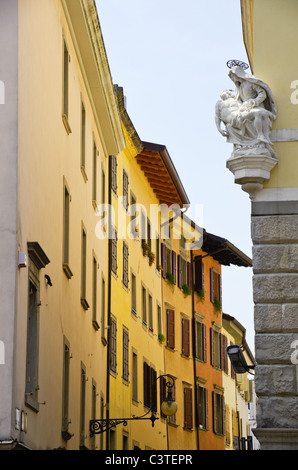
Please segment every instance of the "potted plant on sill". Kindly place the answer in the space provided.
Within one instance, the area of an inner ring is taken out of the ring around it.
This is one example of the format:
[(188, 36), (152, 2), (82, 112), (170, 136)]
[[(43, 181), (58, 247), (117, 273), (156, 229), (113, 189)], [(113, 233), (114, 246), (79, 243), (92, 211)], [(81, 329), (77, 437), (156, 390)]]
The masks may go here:
[(146, 256), (148, 253), (150, 248), (148, 244), (147, 244), (145, 240), (142, 240), (142, 246), (143, 252), (143, 256)]
[(204, 302), (205, 298), (205, 294), (204, 289), (202, 289), (198, 291), (195, 291), (195, 294), (200, 298), (198, 299), (202, 302)]
[(167, 272), (166, 275), (166, 279), (169, 285), (174, 286), (175, 284), (175, 280), (173, 274), (169, 272)]
[(161, 344), (165, 341), (165, 336), (161, 333), (158, 334), (158, 339)]
[(214, 309), (217, 314), (220, 312), (221, 312), (221, 304), (218, 298), (215, 295), (214, 300), (214, 304), (213, 302)]
[(155, 255), (154, 253), (150, 251), (148, 254), (149, 260), (149, 265), (151, 266), (155, 260)]
[(182, 286), (182, 290), (184, 294), (185, 297), (189, 296), (191, 294), (191, 290), (189, 286), (187, 285), (189, 284), (183, 284)]

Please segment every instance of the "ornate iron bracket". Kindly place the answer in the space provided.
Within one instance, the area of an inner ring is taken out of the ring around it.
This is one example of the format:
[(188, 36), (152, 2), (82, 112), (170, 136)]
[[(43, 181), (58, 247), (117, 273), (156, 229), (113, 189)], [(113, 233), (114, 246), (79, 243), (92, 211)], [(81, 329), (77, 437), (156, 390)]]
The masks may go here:
[(120, 424), (127, 426), (129, 421), (136, 420), (151, 420), (153, 428), (155, 421), (159, 419), (152, 411), (150, 417), (145, 417), (150, 413), (150, 409), (146, 414), (139, 417), (133, 415), (131, 418), (111, 419), (96, 419), (90, 421), (90, 435), (99, 434), (103, 433), (116, 426)]

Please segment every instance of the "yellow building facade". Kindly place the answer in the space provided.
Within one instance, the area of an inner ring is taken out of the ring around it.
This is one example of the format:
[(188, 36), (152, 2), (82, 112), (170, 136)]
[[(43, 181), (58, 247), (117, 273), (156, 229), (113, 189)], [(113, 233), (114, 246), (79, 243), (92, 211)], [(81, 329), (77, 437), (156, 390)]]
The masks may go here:
[[(297, 262), (296, 258), (298, 205), (297, 178), (298, 123), (297, 116), (297, 26), (296, 21), (298, 6), (295, 0), (284, 2), (280, 0), (242, 0), (241, 5), (244, 40), (252, 73), (270, 87), (276, 104), (277, 116), (273, 123), (270, 137), (277, 160), (262, 188), (256, 193), (252, 203), (252, 221), (253, 265), (254, 275), (253, 282), (255, 309), (255, 353), (257, 364), (255, 382), (258, 399), (256, 436), (260, 443), (262, 450), (296, 450), (298, 439), (297, 412), (297, 385), (295, 381), (295, 340), (298, 328), (295, 312), (297, 308), (298, 299), (297, 282)], [(280, 381), (275, 380), (277, 374), (284, 379)]]
[[(100, 437), (90, 437), (89, 422), (104, 410), (106, 355), (105, 339), (106, 333), (101, 327), (105, 309), (106, 241), (98, 238), (96, 232), (97, 217), (96, 208), (106, 193), (104, 177), (108, 155), (118, 153), (126, 146), (94, 1), (47, 0), (38, 3), (29, 0), (25, 2), (6, 2), (1, 15), (3, 21), (17, 23), (18, 48), (14, 51), (19, 79), (17, 84), (18, 104), (14, 124), (18, 130), (15, 142), (17, 181), (15, 185), (16, 198), (16, 251), (13, 262), (17, 264), (15, 287), (14, 330), (5, 341), (7, 345), (7, 360), (3, 367), (3, 379), (6, 384), (1, 390), (1, 400), (9, 416), (1, 422), (0, 440), (13, 448), (21, 446), (32, 449), (101, 449)], [(5, 329), (11, 326), (4, 320)]]

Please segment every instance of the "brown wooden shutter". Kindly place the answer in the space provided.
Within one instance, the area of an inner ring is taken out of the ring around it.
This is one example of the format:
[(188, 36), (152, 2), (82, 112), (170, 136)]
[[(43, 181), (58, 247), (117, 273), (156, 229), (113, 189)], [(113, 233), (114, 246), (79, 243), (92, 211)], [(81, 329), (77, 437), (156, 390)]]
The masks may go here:
[(128, 381), (129, 377), (129, 336), (128, 331), (124, 329), (123, 332), (123, 379), (127, 381)]
[(129, 251), (127, 243), (124, 240), (123, 242), (123, 283), (125, 287), (128, 287), (129, 281), (129, 270), (128, 265)]
[(190, 429), (192, 429), (193, 425), (193, 421), (192, 402), (192, 389), (190, 388), (185, 388), (184, 391), (184, 424), (185, 428)]
[(203, 352), (203, 356), (202, 358), (203, 362), (207, 362), (207, 338), (206, 325), (204, 324), (202, 324), (202, 334)]
[(202, 290), (204, 290), (204, 263), (203, 263), (201, 258), (195, 258), (195, 291), (198, 292)]
[(210, 361), (212, 366), (216, 365), (215, 364), (215, 352), (214, 335), (214, 331), (211, 327), (210, 330)]
[(214, 302), (214, 272), (212, 268), (210, 268), (210, 300), (213, 304)]
[(188, 271), (188, 284), (192, 292), (193, 288), (193, 274), (192, 263), (190, 262), (187, 263)]
[(221, 275), (218, 275), (218, 298), (221, 305), (222, 302), (222, 280)]
[(116, 194), (117, 192), (117, 157), (115, 156), (111, 156), (112, 174), (112, 189)]
[(112, 245), (112, 266), (112, 270), (116, 275), (117, 273), (117, 231), (114, 227), (113, 232), (114, 236), (111, 241)]
[(172, 272), (174, 279), (174, 280), (175, 285), (177, 281), (176, 259), (176, 254), (173, 250), (172, 253)]
[[(231, 370), (231, 377), (232, 379), (236, 379), (236, 374), (232, 365), (232, 363), (230, 368)], [(230, 341), (230, 345), (233, 345), (232, 341), (231, 343)]]
[(163, 243), (161, 243), (161, 254), (162, 272), (162, 277), (165, 278), (166, 278), (167, 268), (167, 262), (166, 249), (166, 245)]
[(144, 379), (143, 383), (144, 387), (144, 406), (150, 408), (150, 367), (145, 361), (144, 363)]
[(216, 394), (213, 390), (212, 393), (212, 400), (213, 418), (213, 432), (216, 433), (217, 433), (218, 428), (217, 423), (217, 405)]
[(182, 351), (183, 355), (188, 356), (190, 355), (190, 321), (187, 319), (182, 318)]
[(166, 381), (167, 383), (166, 377), (161, 377), (160, 382), (160, 413), (161, 417), (166, 418), (166, 415), (163, 414), (161, 408), (161, 406), (166, 397)]
[(178, 287), (181, 288), (182, 288), (182, 260), (181, 255), (178, 255), (177, 259), (178, 269)]
[(157, 384), (156, 380), (157, 376), (156, 371), (152, 368), (150, 368), (150, 395), (151, 409), (156, 412), (157, 412)]
[(205, 429), (208, 430), (209, 428), (209, 424), (208, 407), (208, 389), (204, 388), (204, 397), (205, 415)]
[(115, 320), (111, 319), (110, 329), (109, 333), (110, 343), (109, 345), (110, 349), (110, 367), (111, 371), (116, 372), (117, 366), (117, 325)]
[(167, 346), (170, 348), (174, 349), (175, 347), (175, 314), (174, 310), (168, 309), (167, 310)]
[(129, 184), (128, 175), (124, 169), (123, 172), (123, 204), (126, 210), (127, 210), (128, 206), (128, 186)]

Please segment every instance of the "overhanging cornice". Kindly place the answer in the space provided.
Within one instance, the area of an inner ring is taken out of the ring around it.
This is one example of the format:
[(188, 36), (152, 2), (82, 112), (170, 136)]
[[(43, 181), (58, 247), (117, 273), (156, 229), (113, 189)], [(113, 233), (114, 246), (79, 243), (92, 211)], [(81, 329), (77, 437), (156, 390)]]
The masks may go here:
[(94, 0), (61, 0), (62, 4), (68, 23), (73, 42), (89, 96), (90, 100), (98, 126), (103, 145), (107, 155), (117, 155), (126, 145), (120, 117), (115, 95), (108, 61), (96, 7)]

